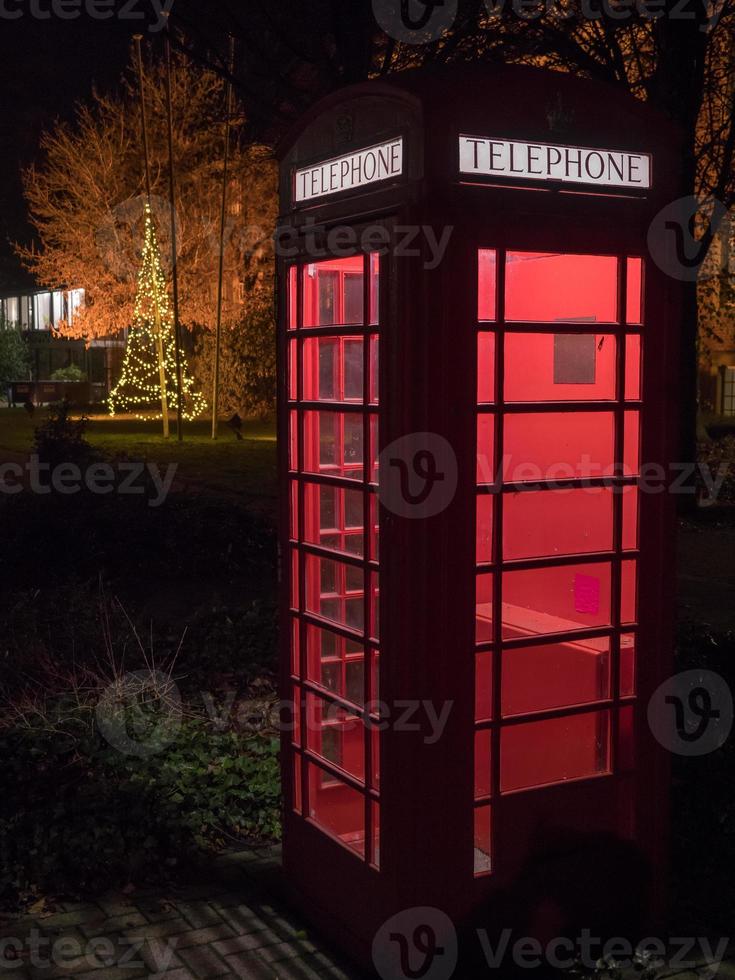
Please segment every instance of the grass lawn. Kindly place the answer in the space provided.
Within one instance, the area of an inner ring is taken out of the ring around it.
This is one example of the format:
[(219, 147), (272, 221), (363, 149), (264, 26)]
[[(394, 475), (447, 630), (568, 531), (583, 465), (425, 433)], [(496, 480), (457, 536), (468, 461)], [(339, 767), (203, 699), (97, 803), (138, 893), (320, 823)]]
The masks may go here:
[[(90, 416), (87, 439), (96, 447), (111, 456), (122, 456), (154, 462), (162, 466), (175, 463), (178, 467), (175, 487), (196, 492), (239, 497), (250, 507), (274, 516), (276, 496), (276, 435), (274, 423), (247, 422), (243, 425), (241, 442), (225, 424), (220, 425), (219, 439), (215, 442), (211, 439), (211, 422), (207, 420), (186, 423), (183, 443), (178, 442), (174, 426), (170, 437), (167, 441), (161, 436), (161, 422), (144, 422), (128, 417), (111, 418), (102, 414)], [(0, 459), (29, 454), (33, 441), (34, 429), (45, 417), (43, 410), (38, 410), (32, 420), (22, 408), (0, 410)]]

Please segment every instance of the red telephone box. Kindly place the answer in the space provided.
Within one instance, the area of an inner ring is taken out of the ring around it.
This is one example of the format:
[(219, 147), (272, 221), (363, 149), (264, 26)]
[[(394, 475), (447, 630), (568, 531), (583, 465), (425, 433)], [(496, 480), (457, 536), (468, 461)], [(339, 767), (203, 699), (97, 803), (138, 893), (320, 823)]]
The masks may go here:
[(408, 908), (436, 907), (460, 929), (486, 921), (526, 929), (525, 935), (601, 922), (618, 874), (629, 906), (632, 891), (647, 910), (658, 908), (664, 867), (668, 765), (645, 723), (648, 697), (670, 670), (673, 513), (670, 493), (641, 486), (642, 463), (665, 467), (675, 456), (677, 297), (674, 285), (649, 254), (649, 234), (660, 208), (677, 196), (677, 135), (643, 105), (600, 83), (533, 69), (474, 67), (436, 73), (412, 72), (345, 90), (322, 101), (299, 125), (282, 148), (279, 317), (283, 591), (283, 693), (294, 706), (294, 729), (284, 734), (285, 869), (295, 895), (316, 923), (361, 963), (370, 963), (374, 936), (388, 918)]

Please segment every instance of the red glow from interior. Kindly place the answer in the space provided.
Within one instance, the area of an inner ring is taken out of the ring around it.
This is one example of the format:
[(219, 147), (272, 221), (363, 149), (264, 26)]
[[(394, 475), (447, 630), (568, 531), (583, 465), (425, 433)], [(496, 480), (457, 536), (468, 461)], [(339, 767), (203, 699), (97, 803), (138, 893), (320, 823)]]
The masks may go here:
[[(635, 697), (635, 632), (621, 632), (637, 622), (637, 549), (639, 545), (639, 492), (637, 486), (584, 486), (585, 479), (638, 474), (640, 467), (640, 404), (642, 393), (642, 335), (617, 328), (621, 270), (617, 257), (510, 251), (505, 266), (490, 249), (479, 254), (478, 347), (477, 485), (493, 484), (494, 493), (478, 493), (476, 512), (476, 623), (475, 716), (477, 724), (475, 747), (475, 873), (491, 871), (490, 845), (491, 753), (494, 726), (500, 727), (500, 793), (516, 792), (610, 773), (611, 710), (619, 711), (618, 766), (634, 766), (631, 711), (606, 706), (618, 688), (620, 697)], [(642, 324), (644, 271), (641, 259), (627, 261), (626, 324)], [(497, 307), (497, 278), (505, 276), (505, 311)], [(493, 689), (499, 680), (501, 718), (494, 718)], [(612, 675), (615, 645), (620, 647), (618, 678)], [(497, 457), (497, 422), (502, 430), (502, 459)], [(493, 553), (498, 530), (503, 554)], [(610, 324), (607, 329), (584, 328), (586, 324)], [(498, 367), (503, 389), (495, 390)], [(494, 484), (498, 469), (502, 474), (500, 488)], [(622, 445), (623, 459), (614, 458)]]
[[(368, 697), (378, 698), (379, 581), (376, 567), (368, 564), (378, 559), (378, 500), (367, 484), (377, 479), (378, 434), (377, 413), (367, 408), (379, 404), (379, 257), (371, 255), (306, 264), (289, 276), (290, 326), (301, 329), (289, 343), (289, 397), (292, 403), (289, 464), (293, 474), (290, 497), (292, 513), (290, 525), (294, 545), (291, 573), (292, 606), (296, 611), (292, 657), (297, 725), (293, 796), (295, 809), (372, 865), (379, 865), (379, 832), (380, 732), (372, 728), (368, 738), (362, 710)], [(301, 281), (301, 317), (296, 317), (296, 283)]]
[(627, 261), (627, 308), (626, 321), (632, 325), (639, 325), (643, 323), (643, 259), (630, 257)]
[(582, 713), (503, 727), (501, 737), (501, 792), (510, 792), (609, 772), (609, 711)]
[(610, 256), (562, 254), (535, 252), (509, 252), (507, 258), (506, 287), (506, 320), (520, 322), (564, 322), (615, 323), (618, 319), (617, 302), (618, 260)]

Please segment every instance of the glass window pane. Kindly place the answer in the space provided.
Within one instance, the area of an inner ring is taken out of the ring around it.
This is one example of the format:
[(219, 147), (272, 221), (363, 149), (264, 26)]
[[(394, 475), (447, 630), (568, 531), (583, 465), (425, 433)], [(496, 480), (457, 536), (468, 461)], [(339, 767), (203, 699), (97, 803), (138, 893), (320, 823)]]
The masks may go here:
[(477, 416), (478, 447), (477, 452), (477, 481), (481, 484), (492, 484), (495, 480), (494, 452), (495, 436), (495, 415), (483, 413)]
[(371, 762), (372, 766), (371, 779), (371, 787), (376, 790), (380, 790), (380, 761), (381, 757), (380, 736), (380, 732), (377, 727), (370, 727), (371, 751), (372, 757)]
[(287, 299), (288, 307), (288, 325), (289, 329), (295, 329), (297, 325), (297, 268), (294, 264), (288, 271)]
[(376, 869), (380, 870), (380, 804), (372, 802), (371, 805), (371, 815), (373, 842), (372, 849), (372, 858), (371, 863)]
[(341, 401), (362, 402), (364, 396), (363, 387), (363, 340), (359, 338), (320, 338), (305, 339), (303, 346), (302, 358), (303, 386), (303, 399), (309, 401)]
[(474, 816), (474, 872), (476, 876), (490, 873), (492, 869), (491, 846), (491, 807), (487, 806), (475, 807)]
[(491, 651), (481, 651), (476, 654), (475, 716), (477, 722), (489, 721), (492, 717), (492, 663), (493, 655)]
[(293, 761), (293, 808), (296, 813), (302, 814), (302, 790), (301, 781), (302, 777), (301, 768), (301, 756), (295, 753)]
[(609, 772), (609, 711), (598, 711), (504, 727), (501, 736), (501, 791), (508, 792), (547, 785)]
[(639, 258), (628, 258), (627, 263), (627, 323), (634, 325), (642, 325), (643, 289), (643, 260)]
[(363, 780), (365, 755), (364, 728), (362, 720), (355, 714), (312, 693), (306, 693), (307, 732), (307, 745), (311, 752), (357, 779)]
[(623, 697), (636, 695), (636, 636), (633, 632), (621, 635), (620, 664), (620, 695)]
[(363, 496), (361, 491), (345, 489), (328, 485), (305, 483), (304, 488), (304, 541), (310, 544), (361, 557), (364, 553), (363, 506)]
[(357, 705), (364, 703), (364, 648), (361, 642), (338, 635), (329, 630), (307, 625), (307, 676), (310, 681)]
[(291, 569), (290, 592), (290, 604), (292, 609), (299, 610), (300, 605), (299, 570), (300, 564), (299, 553), (296, 548), (292, 548), (291, 553)]
[(503, 516), (503, 544), (505, 560), (613, 551), (613, 494), (610, 488), (590, 487), (571, 490), (556, 489), (505, 494)]
[(361, 633), (364, 631), (364, 574), (361, 569), (336, 561), (311, 555), (306, 555), (306, 607), (309, 612), (330, 621)]
[(305, 327), (362, 324), (364, 317), (364, 261), (362, 255), (340, 259), (330, 259), (322, 262), (306, 264), (303, 268), (303, 322)]
[(372, 572), (370, 576), (372, 595), (371, 607), (372, 611), (371, 637), (375, 640), (379, 640), (380, 636), (380, 577), (378, 573)]
[(611, 567), (609, 563), (585, 564), (507, 571), (503, 575), (503, 637), (510, 639), (610, 626), (611, 622)]
[(503, 654), (502, 679), (502, 702), (504, 716), (529, 713), (579, 705), (605, 699), (610, 696), (610, 647), (608, 638), (590, 638), (581, 640), (505, 650)]
[(363, 292), (364, 272), (361, 268), (359, 272), (346, 272), (343, 279), (344, 299), (343, 317), (346, 324), (362, 324), (364, 319), (364, 297)]
[(370, 337), (370, 404), (377, 405), (379, 401), (379, 338), (376, 334)]
[(292, 480), (290, 488), (290, 536), (293, 541), (299, 541), (299, 486), (297, 480)]
[(363, 377), (364, 373), (363, 354), (363, 339), (347, 338), (342, 341), (342, 359), (343, 365), (341, 381), (341, 396), (346, 401), (364, 401)]
[(361, 414), (353, 413), (305, 411), (304, 415), (304, 468), (307, 472), (361, 480), (363, 476), (363, 420)]
[(637, 334), (629, 334), (626, 338), (625, 398), (629, 400), (638, 400), (641, 396), (641, 337)]
[(626, 475), (638, 475), (640, 471), (640, 411), (626, 411), (625, 415), (624, 434), (624, 469)]
[(477, 532), (476, 536), (477, 550), (477, 555), (476, 559), (478, 564), (491, 562), (493, 557), (493, 524), (494, 496), (487, 494), (480, 494), (477, 498)]
[(534, 414), (522, 413), (507, 415), (505, 419), (504, 478), (505, 482), (529, 482), (602, 476), (612, 471), (614, 452), (614, 414), (605, 412), (576, 412), (550, 412)]
[(309, 790), (309, 816), (314, 823), (361, 857), (365, 858), (365, 804), (363, 794), (340, 780), (326, 773), (314, 764), (308, 764)]
[(622, 507), (623, 513), (622, 546), (624, 550), (637, 550), (639, 538), (639, 488), (634, 486), (627, 486), (622, 489), (623, 497), (623, 503)]
[(301, 709), (302, 701), (302, 695), (300, 686), (293, 685), (292, 712), (292, 742), (296, 747), (301, 747), (302, 743)]
[(298, 471), (299, 462), (298, 445), (299, 430), (298, 415), (296, 411), (289, 412), (289, 468), (293, 471)]
[(496, 293), (497, 271), (496, 254), (494, 250), (481, 249), (478, 256), (479, 268), (479, 291), (478, 318), (482, 321), (491, 321), (496, 319)]
[(616, 376), (616, 341), (613, 335), (585, 334), (509, 333), (505, 336), (505, 400), (511, 402), (521, 401), (592, 400), (611, 400), (615, 398)]
[(637, 619), (637, 560), (626, 560), (622, 562), (621, 583), (621, 623), (626, 624), (636, 623)]
[(379, 416), (376, 414), (371, 414), (369, 422), (370, 440), (370, 451), (369, 466), (370, 470), (369, 477), (370, 482), (377, 484), (379, 480), (379, 459), (380, 449), (379, 432), (380, 428), (379, 421)]
[(371, 531), (370, 536), (370, 559), (373, 561), (379, 561), (380, 555), (380, 522), (379, 500), (377, 494), (373, 493), (370, 496)]
[(51, 293), (44, 293), (38, 294), (33, 298), (34, 310), (34, 329), (43, 330), (49, 330), (51, 314)]
[(291, 658), (292, 673), (295, 677), (299, 677), (301, 673), (300, 654), (300, 620), (293, 616), (291, 626), (291, 649), (292, 653)]
[(494, 402), (495, 384), (495, 333), (483, 331), (478, 334), (478, 403), (483, 404)]
[(507, 257), (506, 272), (506, 320), (512, 321), (617, 323), (617, 295), (618, 263), (616, 257), (591, 255), (577, 255), (534, 252), (510, 252)]
[(375, 325), (379, 324), (380, 318), (380, 256), (376, 253), (371, 253), (369, 257), (370, 273), (370, 324)]
[(293, 340), (289, 342), (289, 355), (288, 396), (290, 400), (296, 400), (298, 396), (298, 359), (297, 342)]
[(475, 732), (474, 765), (474, 789), (475, 799), (479, 800), (490, 796), (491, 792), (491, 731), (486, 729)]
[(477, 576), (476, 589), (476, 643), (490, 642), (493, 638), (492, 617), (493, 585), (494, 576), (490, 574), (481, 574)]

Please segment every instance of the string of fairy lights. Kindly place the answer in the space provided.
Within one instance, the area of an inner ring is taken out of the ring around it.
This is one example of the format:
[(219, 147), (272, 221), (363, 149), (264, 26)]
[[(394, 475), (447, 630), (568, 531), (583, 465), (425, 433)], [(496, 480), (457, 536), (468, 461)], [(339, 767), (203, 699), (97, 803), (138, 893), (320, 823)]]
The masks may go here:
[[(159, 248), (150, 204), (145, 205), (145, 237), (133, 316), (120, 379), (107, 400), (111, 417), (118, 413), (131, 414), (136, 418), (144, 421), (163, 418), (162, 401), (165, 395), (169, 405), (176, 405), (178, 392), (173, 319), (168, 297), (165, 277), (161, 266)], [(181, 358), (182, 418), (189, 421), (201, 416), (207, 404), (202, 394), (194, 389), (194, 379), (188, 374), (186, 361), (182, 353)], [(161, 374), (161, 362), (164, 374), (163, 384)]]

